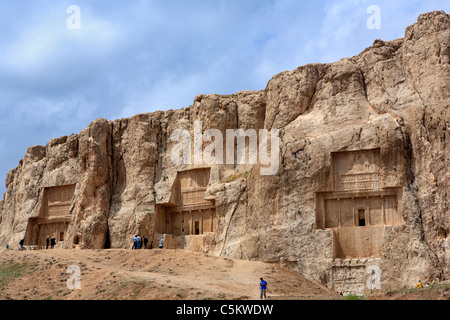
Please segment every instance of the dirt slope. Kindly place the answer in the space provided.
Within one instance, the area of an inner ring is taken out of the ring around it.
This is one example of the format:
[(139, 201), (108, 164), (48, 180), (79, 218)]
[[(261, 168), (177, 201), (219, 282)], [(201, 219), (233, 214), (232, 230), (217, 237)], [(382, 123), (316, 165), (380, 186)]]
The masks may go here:
[(393, 290), (373, 294), (368, 297), (367, 300), (424, 300), (428, 301), (435, 300), (450, 300), (450, 281), (446, 281), (439, 283), (433, 284), (426, 288), (425, 287), (420, 289), (416, 288)]
[[(180, 250), (62, 250), (54, 249), (37, 251), (3, 251), (0, 256), (0, 263), (2, 284), (0, 284), (0, 299), (36, 300), (41, 299), (64, 300), (95, 300), (118, 299), (122, 300), (161, 299), (168, 300), (223, 299), (244, 300), (259, 299), (259, 278), (264, 277), (268, 282), (268, 299), (341, 299), (322, 285), (307, 280), (296, 272), (278, 265), (252, 261), (246, 261), (212, 257), (199, 253)], [(81, 273), (81, 290), (70, 290), (67, 285), (67, 281), (72, 274), (66, 272), (70, 265), (79, 266)], [(5, 268), (13, 264), (23, 274), (11, 276), (5, 284), (8, 276)]]

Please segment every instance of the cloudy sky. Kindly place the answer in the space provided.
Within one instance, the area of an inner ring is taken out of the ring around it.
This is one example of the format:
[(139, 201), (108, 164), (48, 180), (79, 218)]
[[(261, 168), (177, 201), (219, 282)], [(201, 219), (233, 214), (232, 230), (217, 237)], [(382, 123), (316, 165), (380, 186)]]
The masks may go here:
[[(405, 28), (415, 22), (419, 14), (435, 10), (443, 10), (450, 14), (450, 0), (339, 0), (308, 1), (296, 0), (75, 0), (68, 1), (12, 0), (0, 0), (0, 200), (5, 192), (5, 179), (8, 171), (17, 166), (29, 146), (46, 144), (51, 138), (78, 133), (96, 118), (117, 119), (144, 112), (181, 108), (191, 105), (196, 95), (213, 93), (230, 94), (240, 91), (264, 89), (272, 76), (284, 70), (291, 70), (308, 63), (328, 63), (358, 54), (376, 39), (390, 40), (403, 37)], [(371, 9), (374, 4), (379, 10), (379, 14)]]

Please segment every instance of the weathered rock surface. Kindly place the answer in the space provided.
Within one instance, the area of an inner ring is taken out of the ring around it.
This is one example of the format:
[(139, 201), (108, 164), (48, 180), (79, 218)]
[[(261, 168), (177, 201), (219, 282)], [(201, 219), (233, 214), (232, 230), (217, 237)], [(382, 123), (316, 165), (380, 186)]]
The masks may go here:
[[(337, 289), (346, 281), (352, 285), (364, 286), (366, 279), (359, 279), (370, 263), (380, 268), (382, 288), (412, 286), (420, 279), (432, 281), (447, 279), (449, 270), (450, 159), (450, 17), (446, 13), (437, 11), (421, 15), (416, 24), (407, 28), (404, 38), (391, 41), (377, 40), (359, 55), (330, 64), (311, 64), (275, 75), (264, 90), (239, 92), (233, 95), (198, 95), (191, 106), (183, 109), (155, 112), (113, 121), (98, 118), (79, 134), (53, 139), (45, 146), (30, 147), (18, 167), (10, 171), (6, 178), (7, 191), (0, 203), (0, 242), (14, 247), (23, 236), (28, 244), (42, 244), (38, 229), (53, 222), (64, 226), (60, 246), (67, 248), (128, 248), (133, 235), (138, 233), (156, 241), (161, 235), (158, 210), (171, 208), (178, 172), (199, 168), (211, 168), (204, 199), (213, 200), (215, 215), (213, 232), (183, 237), (183, 247), (228, 257), (285, 263), (307, 277)], [(194, 135), (194, 121), (202, 121), (202, 130), (217, 129), (226, 137), (226, 129), (279, 129), (280, 148), (278, 173), (271, 175), (260, 175), (260, 164), (223, 165), (175, 164), (170, 157), (178, 142), (171, 139), (174, 130), (185, 129)], [(355, 203), (364, 198), (380, 207), (367, 206), (366, 217), (371, 232), (359, 238), (351, 222), (344, 221), (339, 212), (344, 212), (340, 197), (353, 199), (353, 219), (357, 219)], [(336, 171), (341, 170), (340, 155), (350, 162), (365, 156), (367, 172), (361, 171), (355, 175), (364, 180), (376, 171), (376, 181), (367, 189), (361, 182), (340, 185)], [(72, 200), (48, 202), (59, 191), (54, 187), (76, 185)], [(392, 209), (401, 219), (394, 223), (387, 223), (388, 203), (388, 199), (397, 199)], [(366, 240), (379, 234), (373, 249), (358, 249), (358, 241)], [(384, 222), (374, 223), (374, 216), (382, 208)], [(336, 201), (338, 207), (327, 207), (327, 201)], [(53, 208), (66, 205), (66, 212)], [(48, 218), (46, 211), (56, 213)]]

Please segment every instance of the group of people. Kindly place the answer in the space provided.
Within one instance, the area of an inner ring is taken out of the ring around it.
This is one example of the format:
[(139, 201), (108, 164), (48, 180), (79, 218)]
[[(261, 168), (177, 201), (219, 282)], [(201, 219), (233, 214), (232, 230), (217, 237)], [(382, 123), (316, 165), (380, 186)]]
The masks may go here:
[[(347, 295), (349, 296), (353, 296), (351, 295), (355, 296), (357, 295), (355, 290), (353, 293), (350, 291), (349, 291)], [(341, 290), (342, 291), (337, 291), (337, 294), (343, 296), (344, 296), (344, 292)]]
[(148, 239), (146, 236), (141, 237), (140, 235), (135, 235), (132, 240), (133, 241), (132, 250), (135, 249), (147, 249)]
[(51, 240), (48, 235), (46, 239), (46, 249), (50, 248), (49, 247), (49, 244), (52, 250), (56, 244), (56, 239), (52, 236)]
[[(147, 237), (145, 236), (141, 237), (140, 235), (135, 235), (132, 240), (133, 244), (132, 245), (132, 250), (137, 249), (147, 249), (147, 245), (149, 241)], [(159, 241), (158, 246), (161, 250), (163, 247), (163, 240), (162, 238)], [(153, 249), (153, 241), (152, 241), (149, 249)]]
[[(49, 245), (52, 250), (56, 244), (56, 240), (52, 235), (52, 238), (51, 238), (48, 236), (47, 235), (46, 242), (46, 249), (49, 249)], [(22, 251), (23, 251), (24, 241), (23, 237), (19, 242), (19, 250)], [(7, 244), (6, 248), (10, 247)]]
[[(140, 235), (135, 235), (133, 238), (133, 244), (131, 249), (147, 249), (147, 246), (149, 241), (147, 237), (145, 236), (141, 237)], [(46, 249), (49, 249), (49, 246), (52, 250), (56, 244), (56, 240), (53, 235), (50, 239), (50, 236), (47, 236), (46, 241)], [(23, 237), (19, 242), (19, 250), (23, 252), (24, 241)], [(163, 244), (162, 239), (161, 239), (159, 244), (159, 248), (162, 248)], [(7, 243), (6, 247), (8, 250), (9, 246)]]

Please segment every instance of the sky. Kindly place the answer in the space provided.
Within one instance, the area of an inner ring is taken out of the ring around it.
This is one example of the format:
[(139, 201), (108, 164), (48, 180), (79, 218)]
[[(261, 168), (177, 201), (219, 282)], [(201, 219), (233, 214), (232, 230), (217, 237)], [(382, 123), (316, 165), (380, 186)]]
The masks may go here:
[(310, 63), (329, 63), (354, 56), (373, 44), (375, 39), (391, 40), (403, 37), (406, 27), (416, 22), (420, 14), (436, 10), (443, 10), (450, 14), (450, 0), (320, 0), (316, 1), (284, 0), (84, 0), (59, 1), (23, 0), (18, 1), (0, 0), (0, 200), (5, 192), (6, 173), (18, 165), (31, 145), (45, 145), (53, 138), (78, 133), (98, 117), (113, 120), (132, 116), (139, 113), (189, 107), (198, 94), (230, 94), (247, 90), (264, 90), (269, 80), (276, 74)]

